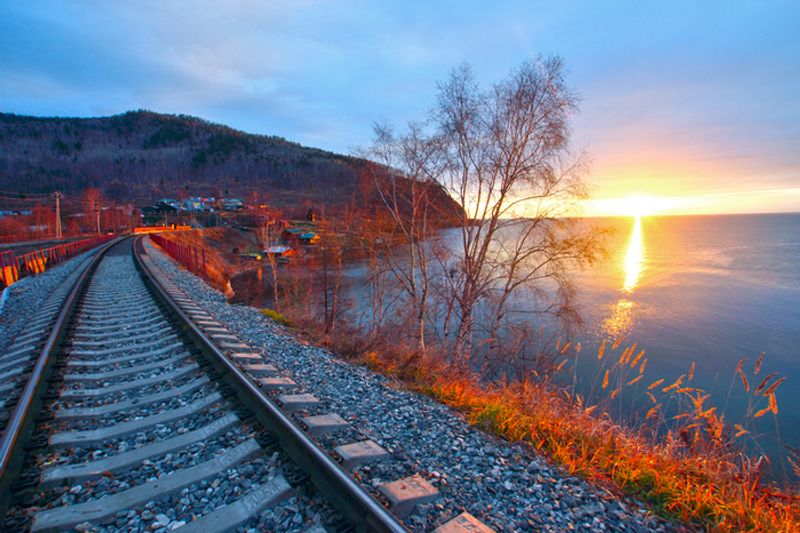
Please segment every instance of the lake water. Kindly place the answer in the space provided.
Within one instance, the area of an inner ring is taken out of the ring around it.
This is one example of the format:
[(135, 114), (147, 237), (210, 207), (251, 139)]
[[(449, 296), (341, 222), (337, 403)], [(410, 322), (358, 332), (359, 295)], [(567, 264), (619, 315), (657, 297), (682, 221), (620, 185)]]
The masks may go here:
[[(633, 387), (625, 388), (613, 407), (626, 417), (639, 418), (650, 406), (644, 393), (650, 383), (663, 377), (667, 385), (696, 363), (695, 375), (690, 385), (711, 393), (710, 401), (731, 424), (741, 422), (749, 404), (735, 370), (739, 360), (745, 356), (747, 376), (757, 383), (774, 370), (787, 378), (778, 390), (779, 414), (762, 416), (747, 426), (754, 438), (742, 437), (752, 450), (765, 452), (773, 462), (771, 476), (778, 480), (786, 478), (785, 445), (800, 447), (800, 214), (591, 219), (587, 222), (613, 230), (606, 243), (609, 258), (590, 270), (575, 273), (578, 303), (586, 324), (570, 340), (583, 345), (576, 372), (582, 392), (599, 389), (596, 352), (602, 342), (625, 338), (619, 349), (636, 342), (648, 360), (645, 377)], [(354, 313), (369, 313), (368, 306), (357, 304), (367, 300), (363, 266), (353, 265), (346, 272), (348, 294), (355, 304)], [(753, 366), (760, 353), (766, 353), (761, 372), (753, 378)], [(453, 237), (446, 230), (445, 241)], [(667, 415), (674, 406), (667, 404)]]
[[(758, 380), (775, 370), (788, 378), (778, 389), (779, 415), (762, 416), (751, 429), (767, 453), (775, 460), (775, 477), (782, 477), (783, 444), (800, 446), (800, 273), (800, 214), (774, 215), (743, 215), (604, 219), (594, 221), (615, 230), (607, 242), (610, 258), (601, 265), (578, 275), (579, 299), (587, 325), (580, 337), (585, 351), (594, 354), (603, 338), (626, 337), (625, 343), (637, 342), (649, 358), (647, 374), (650, 381), (660, 376), (670, 380), (685, 372), (693, 360), (697, 366), (693, 384), (706, 390), (729, 420), (739, 420), (748, 406), (734, 370), (740, 358), (746, 357), (750, 376), (757, 355), (767, 353)], [(780, 437), (776, 437), (776, 422)]]
[[(578, 378), (578, 390), (588, 396), (601, 391), (596, 353), (604, 339), (609, 345), (618, 339), (624, 339), (615, 354), (635, 342), (648, 359), (645, 377), (633, 387), (626, 387), (611, 407), (611, 414), (637, 420), (652, 406), (644, 393), (651, 382), (664, 377), (666, 386), (696, 363), (694, 377), (690, 385), (704, 390), (712, 396), (704, 407), (716, 406), (730, 424), (742, 422), (749, 403), (735, 369), (740, 358), (748, 358), (744, 368), (750, 381), (758, 382), (774, 370), (787, 378), (778, 390), (779, 413), (751, 420), (747, 428), (752, 433), (741, 440), (753, 451), (763, 451), (774, 463), (770, 476), (779, 480), (789, 478), (784, 445), (800, 447), (800, 214), (586, 219), (591, 224), (612, 230), (606, 242), (608, 259), (588, 270), (575, 273), (578, 303), (585, 326), (568, 340), (582, 345), (575, 373), (570, 372), (561, 379)], [(355, 266), (347, 271), (351, 296), (356, 301), (364, 301), (363, 268)], [(754, 362), (762, 352), (766, 353), (760, 374), (753, 376)], [(675, 414), (676, 404), (664, 404), (665, 415)], [(456, 230), (445, 230), (445, 241), (454, 240)], [(768, 400), (762, 399), (756, 409), (766, 406)]]

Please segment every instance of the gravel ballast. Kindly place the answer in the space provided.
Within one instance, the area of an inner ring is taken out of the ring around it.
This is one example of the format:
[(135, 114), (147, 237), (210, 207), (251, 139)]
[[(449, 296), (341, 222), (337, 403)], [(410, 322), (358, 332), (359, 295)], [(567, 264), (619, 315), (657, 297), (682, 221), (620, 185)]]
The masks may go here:
[(34, 316), (42, 304), (51, 293), (90, 256), (95, 254), (98, 248), (94, 248), (51, 268), (40, 274), (23, 278), (8, 287), (5, 301), (0, 311), (0, 352), (4, 352), (25, 326)]
[[(59, 388), (43, 402), (42, 415), (36, 421), (31, 442), (41, 442), (28, 450), (20, 485), (0, 530), (27, 529), (95, 531), (171, 531), (239, 500), (254, 486), (280, 481), (285, 488), (268, 513), (252, 516), (241, 528), (268, 526), (269, 530), (306, 531), (337, 515), (303, 477), (294, 474), (298, 469), (236, 398), (224, 391), (214, 373), (199, 362), (195, 347), (179, 340), (184, 336), (165, 314), (161, 320), (167, 327), (143, 333), (133, 330), (127, 339), (109, 334), (85, 335), (84, 347), (73, 341), (72, 326), (66, 332), (59, 351), (52, 357), (58, 358), (51, 385)], [(97, 328), (98, 322), (135, 322), (147, 306), (158, 312), (138, 274), (130, 250), (130, 240), (109, 249), (77, 302), (73, 323), (86, 332)], [(100, 413), (64, 413), (73, 405), (86, 406), (89, 398), (125, 384), (121, 395), (114, 395), (120, 405)], [(172, 376), (178, 368), (194, 369), (180, 376), (205, 376), (190, 387), (178, 390)], [(153, 377), (163, 377), (158, 383), (164, 393), (148, 397)]]
[(466, 510), (497, 531), (669, 531), (683, 529), (652, 516), (635, 502), (624, 501), (581, 479), (568, 475), (524, 445), (504, 442), (471, 426), (454, 410), (425, 396), (399, 389), (388, 379), (364, 368), (341, 360), (326, 350), (308, 344), (262, 315), (258, 309), (228, 303), (224, 295), (208, 286), (203, 280), (179, 267), (148, 240), (145, 249), (164, 274), (218, 320), (254, 349), (263, 352), (267, 361), (277, 367), (281, 375), (290, 375), (302, 389), (320, 399), (323, 405), (312, 413), (335, 412), (351, 423), (346, 439), (331, 435), (325, 438), (335, 444), (352, 439), (353, 431), (378, 443), (392, 455), (390, 460), (361, 467), (356, 473), (364, 483), (375, 486), (418, 473), (439, 490), (442, 495), (432, 503), (418, 506), (404, 521), (413, 530), (428, 531)]

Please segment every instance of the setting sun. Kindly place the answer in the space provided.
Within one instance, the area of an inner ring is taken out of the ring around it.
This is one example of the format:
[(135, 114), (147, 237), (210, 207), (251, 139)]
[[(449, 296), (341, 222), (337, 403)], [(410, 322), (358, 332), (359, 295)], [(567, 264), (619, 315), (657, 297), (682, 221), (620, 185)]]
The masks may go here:
[(664, 208), (664, 201), (649, 196), (639, 195), (635, 195), (623, 199), (628, 215), (638, 217), (652, 214)]
[(624, 216), (637, 217), (651, 215), (670, 209), (673, 203), (669, 199), (661, 197), (655, 197), (644, 195), (632, 195), (620, 198), (604, 199), (598, 199), (593, 202), (595, 210), (607, 216)]

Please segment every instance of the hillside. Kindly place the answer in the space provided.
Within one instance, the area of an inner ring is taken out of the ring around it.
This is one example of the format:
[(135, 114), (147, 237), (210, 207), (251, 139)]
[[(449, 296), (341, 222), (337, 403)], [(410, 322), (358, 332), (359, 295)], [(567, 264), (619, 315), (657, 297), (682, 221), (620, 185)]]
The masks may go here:
[[(323, 204), (327, 206), (360, 205), (375, 205), (377, 201), (369, 181), (360, 176), (366, 161), (360, 159), (302, 146), (279, 137), (249, 134), (191, 116), (159, 114), (147, 111), (132, 111), (120, 115), (96, 118), (43, 118), (0, 113), (0, 189), (27, 192), (50, 192), (58, 190), (67, 194), (91, 187), (99, 188), (107, 198), (120, 201), (150, 202), (161, 197), (180, 197), (201, 195), (247, 197), (255, 191), (276, 205)], [(443, 192), (437, 201), (443, 213), (459, 213), (455, 205)]]

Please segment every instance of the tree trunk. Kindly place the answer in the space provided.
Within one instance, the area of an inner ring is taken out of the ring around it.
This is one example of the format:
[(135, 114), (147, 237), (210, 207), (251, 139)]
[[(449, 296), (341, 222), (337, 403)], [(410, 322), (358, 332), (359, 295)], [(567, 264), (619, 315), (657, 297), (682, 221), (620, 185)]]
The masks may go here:
[(453, 359), (454, 366), (461, 368), (462, 370), (467, 368), (471, 355), (473, 333), (474, 331), (474, 317), (473, 306), (472, 304), (465, 306), (462, 311), (462, 315), (457, 332), (454, 348)]

